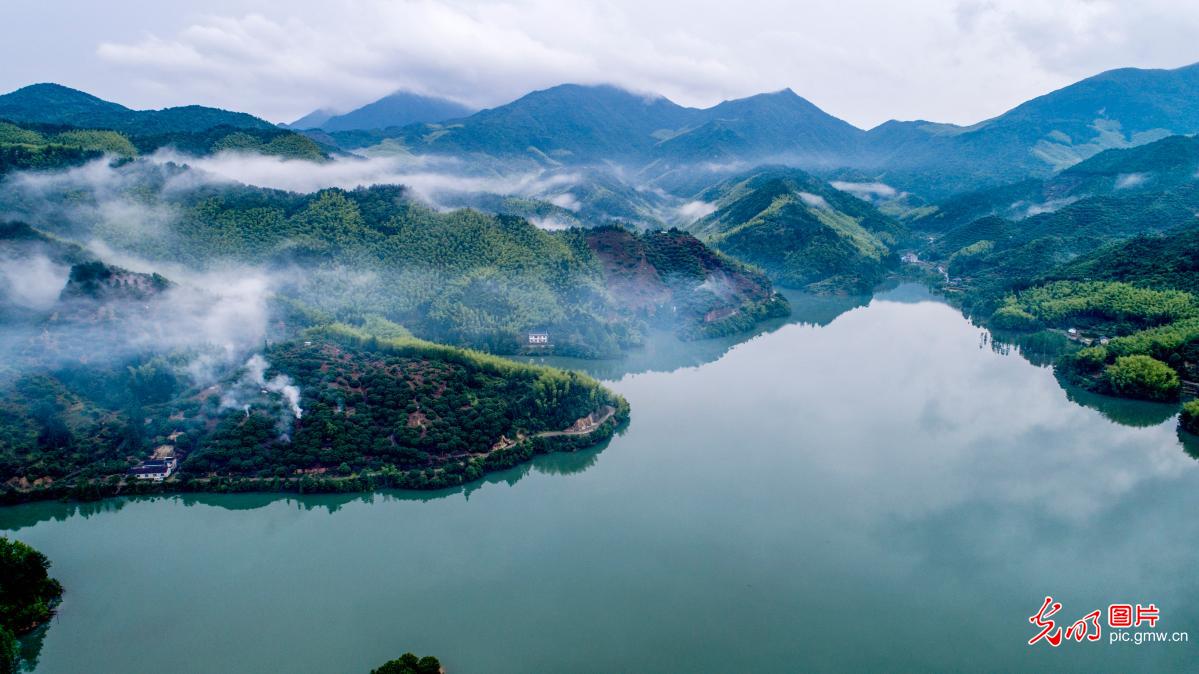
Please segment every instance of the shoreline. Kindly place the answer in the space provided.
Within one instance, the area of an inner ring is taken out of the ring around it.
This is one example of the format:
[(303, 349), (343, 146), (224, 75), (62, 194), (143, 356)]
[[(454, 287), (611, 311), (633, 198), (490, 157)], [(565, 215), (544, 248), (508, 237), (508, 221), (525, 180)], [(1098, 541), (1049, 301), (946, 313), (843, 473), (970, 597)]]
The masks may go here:
[(43, 501), (90, 502), (113, 498), (193, 493), (210, 494), (248, 493), (313, 494), (363, 493), (391, 490), (428, 491), (463, 486), (480, 480), (486, 475), (518, 466), (538, 456), (556, 453), (571, 453), (591, 448), (608, 440), (626, 427), (630, 416), (629, 406), (622, 401), (616, 406), (608, 406), (602, 419), (588, 429), (577, 431), (549, 431), (536, 434), (505, 447), (464, 457), (455, 469), (448, 470), (446, 464), (454, 462), (455, 457), (437, 466), (403, 470), (387, 468), (341, 476), (328, 476), (321, 474), (283, 477), (207, 476), (178, 479), (173, 477), (161, 482), (143, 481), (90, 481), (86, 483), (58, 484), (27, 490), (8, 488), (0, 496), (0, 507)]

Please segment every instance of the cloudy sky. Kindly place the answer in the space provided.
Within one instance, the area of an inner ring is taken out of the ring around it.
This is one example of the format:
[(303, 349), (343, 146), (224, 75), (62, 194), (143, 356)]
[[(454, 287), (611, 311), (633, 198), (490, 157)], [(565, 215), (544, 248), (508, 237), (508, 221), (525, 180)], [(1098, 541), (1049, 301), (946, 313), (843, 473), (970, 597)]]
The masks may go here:
[(401, 88), (447, 97), (480, 107), (502, 104), (530, 90), (565, 82), (609, 82), (664, 95), (683, 104), (705, 106), (724, 99), (788, 87), (835, 115), (866, 128), (891, 118), (971, 123), (993, 116), (1024, 100), (1114, 66), (1175, 67), (1199, 61), (1199, 2), (1188, 0), (837, 0), (825, 1), (729, 0), (511, 0), (504, 2), (464, 0), (206, 0), (202, 2), (155, 0), (5, 0), (5, 25), (0, 30), (0, 91), (40, 81), (57, 81), (136, 108), (197, 103), (247, 111), (274, 121), (289, 121), (317, 107), (350, 108)]

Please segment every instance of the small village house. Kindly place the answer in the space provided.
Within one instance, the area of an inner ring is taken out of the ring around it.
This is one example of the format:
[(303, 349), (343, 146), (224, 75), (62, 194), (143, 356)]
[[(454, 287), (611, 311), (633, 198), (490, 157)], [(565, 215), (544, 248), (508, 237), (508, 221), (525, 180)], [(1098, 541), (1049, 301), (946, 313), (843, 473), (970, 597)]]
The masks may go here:
[(169, 477), (175, 470), (177, 464), (175, 458), (170, 458), (162, 460), (145, 461), (132, 468), (129, 469), (128, 474), (137, 479), (144, 480), (162, 481)]

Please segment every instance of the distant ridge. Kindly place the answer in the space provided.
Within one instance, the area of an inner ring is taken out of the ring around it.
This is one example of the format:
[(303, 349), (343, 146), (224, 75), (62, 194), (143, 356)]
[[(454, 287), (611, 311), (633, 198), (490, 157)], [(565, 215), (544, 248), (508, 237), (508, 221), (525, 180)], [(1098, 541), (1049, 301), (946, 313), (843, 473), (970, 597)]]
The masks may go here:
[(28, 123), (58, 124), (89, 128), (101, 128), (140, 134), (202, 131), (219, 126), (255, 129), (270, 129), (275, 127), (268, 122), (248, 114), (195, 105), (154, 110), (133, 110), (113, 102), (106, 101), (90, 94), (54, 83), (41, 83), (24, 87), (13, 92), (0, 96), (0, 119)]

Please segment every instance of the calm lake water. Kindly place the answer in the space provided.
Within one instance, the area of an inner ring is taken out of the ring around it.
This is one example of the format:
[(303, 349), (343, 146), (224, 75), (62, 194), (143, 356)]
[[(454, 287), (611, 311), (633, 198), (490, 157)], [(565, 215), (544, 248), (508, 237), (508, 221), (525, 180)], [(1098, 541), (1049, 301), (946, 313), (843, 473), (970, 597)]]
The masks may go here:
[(986, 334), (915, 286), (904, 285), (863, 301), (796, 298), (797, 315), (742, 343), (659, 344), (627, 362), (589, 365), (629, 399), (634, 411), (626, 431), (603, 448), (541, 459), (462, 490), (346, 497), (211, 496), (112, 501), (75, 507), (50, 502), (0, 510), (0, 528), (47, 553), (68, 593), (58, 617), (44, 634), (36, 672), (364, 672), (405, 651), (438, 655), (451, 673), (1016, 670), (1180, 670), (1195, 665), (1196, 644), (1118, 645), (1099, 642), (1029, 647), (1030, 617), (1048, 593), (1065, 605), (1059, 617), (1071, 621), (1111, 603), (1156, 603), (1160, 629), (1199, 635), (1199, 586), (1195, 581), (1199, 531), (1199, 464), (1184, 450), (1171, 407), (1125, 403), (1063, 390), (1048, 369), (992, 346)]

